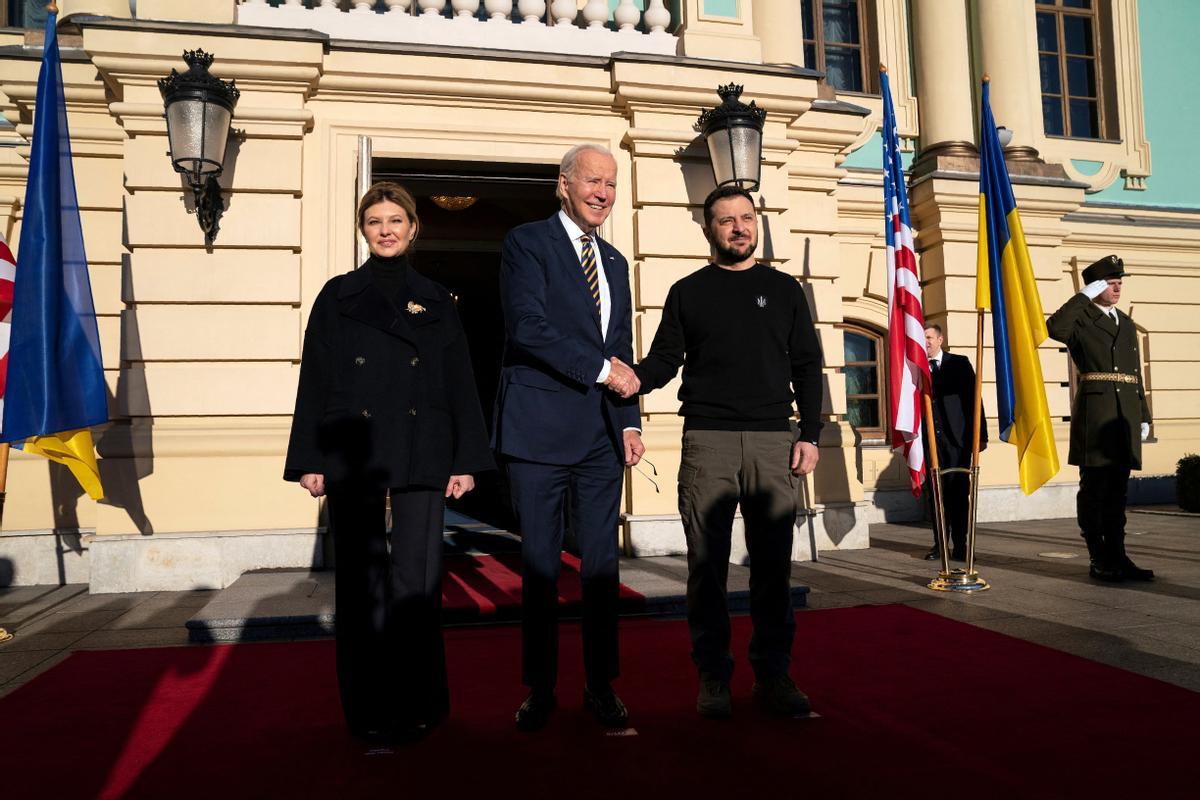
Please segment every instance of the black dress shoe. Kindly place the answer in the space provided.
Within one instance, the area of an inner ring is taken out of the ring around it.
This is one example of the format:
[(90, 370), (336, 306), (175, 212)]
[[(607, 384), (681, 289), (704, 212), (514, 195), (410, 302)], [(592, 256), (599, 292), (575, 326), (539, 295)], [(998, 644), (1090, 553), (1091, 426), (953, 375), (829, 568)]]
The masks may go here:
[(627, 725), (629, 716), (627, 708), (612, 690), (606, 687), (605, 689), (594, 691), (589, 688), (584, 689), (584, 706), (603, 726), (613, 728), (622, 728)]
[(1129, 580), (1142, 581), (1154, 581), (1154, 573), (1152, 570), (1139, 568), (1128, 556), (1123, 556), (1120, 560), (1120, 564), (1118, 570), (1122, 578)]
[(1089, 569), (1089, 576), (1095, 579), (1106, 582), (1121, 582), (1123, 578), (1122, 572), (1109, 566), (1103, 561), (1092, 560)]
[(557, 708), (556, 698), (553, 692), (545, 692), (535, 690), (525, 700), (515, 714), (515, 724), (519, 730), (529, 732), (539, 730), (547, 724), (551, 713)]
[(935, 546), (929, 550), (927, 554), (924, 556), (924, 560), (936, 560), (940, 559), (941, 555), (940, 548)]

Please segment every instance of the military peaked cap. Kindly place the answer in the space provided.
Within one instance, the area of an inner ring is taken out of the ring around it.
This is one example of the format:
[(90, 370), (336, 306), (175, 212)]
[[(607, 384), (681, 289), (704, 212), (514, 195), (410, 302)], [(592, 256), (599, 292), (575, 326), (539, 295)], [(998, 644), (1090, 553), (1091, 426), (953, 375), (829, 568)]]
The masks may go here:
[(1082, 277), (1084, 284), (1103, 279), (1117, 278), (1125, 275), (1123, 260), (1115, 255), (1108, 255), (1093, 263), (1083, 270)]

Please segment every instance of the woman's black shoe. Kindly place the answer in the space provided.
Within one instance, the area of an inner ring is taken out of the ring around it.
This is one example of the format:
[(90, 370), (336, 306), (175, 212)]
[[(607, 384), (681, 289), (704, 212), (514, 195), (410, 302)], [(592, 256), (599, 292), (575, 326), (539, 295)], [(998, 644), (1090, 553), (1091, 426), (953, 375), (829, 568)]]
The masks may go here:
[(551, 713), (557, 708), (556, 698), (553, 692), (545, 692), (534, 690), (525, 700), (515, 714), (515, 724), (519, 730), (529, 732), (539, 730), (547, 724)]
[(603, 726), (611, 728), (624, 728), (628, 722), (628, 710), (612, 689), (608, 688), (596, 692), (585, 687), (584, 694), (584, 706)]

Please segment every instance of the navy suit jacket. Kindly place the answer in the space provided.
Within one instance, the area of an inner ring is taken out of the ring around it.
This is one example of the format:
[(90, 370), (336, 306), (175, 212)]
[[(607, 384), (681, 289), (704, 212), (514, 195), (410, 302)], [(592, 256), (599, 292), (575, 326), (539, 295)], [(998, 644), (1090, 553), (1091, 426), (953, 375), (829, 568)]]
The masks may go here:
[(585, 281), (578, 257), (557, 214), (546, 220), (522, 225), (510, 231), (503, 244), (500, 289), (506, 336), (493, 430), (493, 447), (501, 454), (520, 459), (552, 464), (580, 463), (604, 432), (619, 446), (623, 429), (641, 426), (636, 396), (625, 401), (594, 382), (603, 365), (613, 355), (632, 365), (631, 297), (627, 261), (612, 245), (596, 237), (596, 246), (610, 290), (611, 306), (608, 331), (601, 335), (599, 311)]

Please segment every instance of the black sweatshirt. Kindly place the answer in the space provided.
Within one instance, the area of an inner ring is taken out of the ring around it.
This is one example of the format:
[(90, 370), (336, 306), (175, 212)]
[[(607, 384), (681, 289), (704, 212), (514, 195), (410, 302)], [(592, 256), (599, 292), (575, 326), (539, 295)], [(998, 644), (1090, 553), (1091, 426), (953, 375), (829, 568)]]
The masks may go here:
[(816, 442), (821, 428), (822, 379), (820, 346), (805, 296), (796, 278), (761, 264), (739, 272), (710, 264), (675, 283), (668, 292), (661, 322), (647, 356), (635, 368), (644, 394), (671, 381), (682, 364), (684, 372), (679, 396), (686, 429), (747, 431), (788, 430), (794, 400), (800, 412), (800, 440)]

